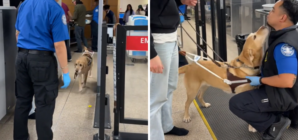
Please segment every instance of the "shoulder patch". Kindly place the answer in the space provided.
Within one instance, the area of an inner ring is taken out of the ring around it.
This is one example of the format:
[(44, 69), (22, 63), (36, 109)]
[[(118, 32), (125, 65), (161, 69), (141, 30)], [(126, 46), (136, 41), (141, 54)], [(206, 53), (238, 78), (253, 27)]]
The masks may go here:
[(63, 24), (67, 25), (66, 17), (64, 13), (62, 16), (62, 18)]
[(100, 10), (96, 9), (95, 12), (98, 12)]
[(287, 44), (284, 44), (281, 48), (281, 53), (285, 56), (292, 56), (293, 55), (295, 51), (293, 47)]

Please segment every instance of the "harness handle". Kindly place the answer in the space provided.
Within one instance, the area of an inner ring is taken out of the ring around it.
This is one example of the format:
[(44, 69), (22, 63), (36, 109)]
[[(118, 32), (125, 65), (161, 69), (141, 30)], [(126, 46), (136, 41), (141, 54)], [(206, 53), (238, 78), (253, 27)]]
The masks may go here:
[[(190, 59), (190, 60), (194, 62), (202, 68), (204, 69), (216, 77), (224, 81), (224, 83), (228, 84), (229, 85), (235, 84), (238, 83), (245, 83), (250, 82), (248, 83), (252, 82), (248, 79), (244, 80), (239, 80), (231, 81), (227, 79), (224, 79), (219, 76), (205, 67), (199, 63), (197, 62), (203, 57), (196, 55), (186, 52), (186, 57)], [(194, 59), (191, 59), (188, 55), (194, 56)], [(220, 64), (214, 60), (213, 62), (216, 64), (218, 64), (220, 67)]]

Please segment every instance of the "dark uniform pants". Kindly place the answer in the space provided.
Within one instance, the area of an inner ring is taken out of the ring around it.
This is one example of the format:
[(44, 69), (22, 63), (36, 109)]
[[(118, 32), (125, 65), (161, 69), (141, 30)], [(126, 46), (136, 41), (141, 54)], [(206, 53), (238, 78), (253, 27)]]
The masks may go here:
[(35, 96), (36, 112), (36, 127), (38, 138), (40, 140), (53, 140), (53, 133), (51, 129), (56, 97), (58, 96), (58, 76), (57, 61), (54, 55), (46, 54), (31, 54), (24, 52), (18, 52), (16, 63), (16, 84), (15, 82), (16, 89), (15, 93), (17, 98), (15, 110), (14, 121), (14, 140), (27, 140), (28, 136), (28, 129), (27, 125), (28, 121), (28, 115), (32, 105), (33, 96)]
[(92, 37), (92, 49), (93, 51), (97, 51), (98, 47), (97, 48), (98, 42), (98, 25), (93, 19), (91, 23)]
[(281, 112), (276, 112), (275, 109), (270, 106), (265, 88), (259, 88), (261, 89), (257, 89), (241, 93), (238, 94), (232, 97), (229, 102), (229, 107), (232, 112), (237, 116), (245, 121), (252, 126), (259, 132), (263, 132), (268, 128), (275, 122), (276, 118), (276, 117), (281, 115)]

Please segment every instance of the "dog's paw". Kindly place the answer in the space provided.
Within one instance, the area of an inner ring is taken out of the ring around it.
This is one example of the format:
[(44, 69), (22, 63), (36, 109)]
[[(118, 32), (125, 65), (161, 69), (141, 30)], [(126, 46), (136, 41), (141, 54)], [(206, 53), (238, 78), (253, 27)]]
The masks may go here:
[(83, 91), (82, 90), (82, 88), (79, 88), (79, 92)]
[(189, 123), (191, 120), (192, 119), (188, 116), (189, 117), (184, 117), (183, 120), (185, 123)]
[(204, 103), (206, 104), (202, 106), (206, 108), (207, 108), (211, 106), (211, 104), (209, 103)]
[(89, 77), (94, 77), (91, 75), (89, 75)]
[(252, 127), (250, 124), (248, 128), (249, 130), (249, 132), (253, 132), (254, 133), (258, 131), (253, 127)]

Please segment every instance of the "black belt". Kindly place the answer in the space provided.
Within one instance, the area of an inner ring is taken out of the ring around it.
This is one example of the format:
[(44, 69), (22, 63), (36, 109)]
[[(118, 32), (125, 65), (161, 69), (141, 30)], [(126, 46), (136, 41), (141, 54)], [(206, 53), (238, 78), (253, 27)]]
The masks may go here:
[(47, 51), (35, 50), (30, 50), (22, 48), (18, 48), (19, 53), (20, 52), (32, 54), (37, 54), (48, 55), (52, 55), (55, 53), (51, 51)]

